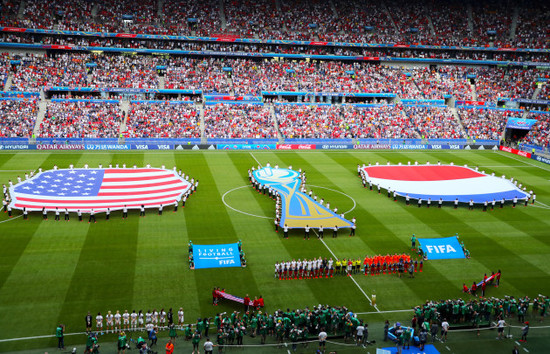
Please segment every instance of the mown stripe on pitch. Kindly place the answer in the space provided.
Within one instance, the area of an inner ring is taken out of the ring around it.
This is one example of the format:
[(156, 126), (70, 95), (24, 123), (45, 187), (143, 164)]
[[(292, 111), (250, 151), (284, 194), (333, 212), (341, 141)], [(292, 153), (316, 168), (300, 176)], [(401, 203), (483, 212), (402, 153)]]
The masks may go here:
[[(189, 198), (184, 209), (188, 239), (195, 244), (211, 244), (236, 242), (238, 238), (223, 204), (213, 175), (204, 154), (200, 152), (190, 153), (174, 153), (178, 165), (186, 166), (183, 171), (188, 170), (190, 175), (200, 180), (199, 188), (196, 193)], [(215, 269), (187, 270), (194, 273), (195, 285), (199, 308), (193, 312), (196, 316), (206, 315), (210, 316), (214, 312), (220, 308), (211, 307), (211, 290), (216, 286), (232, 289), (243, 289), (240, 291), (249, 291), (241, 276), (237, 276), (236, 271), (242, 271), (238, 268), (230, 268), (226, 269)], [(182, 255), (187, 260), (187, 248)], [(227, 178), (224, 173), (220, 178)]]
[[(357, 165), (352, 169), (342, 165), (330, 154), (325, 154), (324, 158), (332, 160), (334, 166), (338, 166), (343, 171), (334, 174), (334, 177), (330, 180), (338, 178), (345, 179), (345, 174), (348, 174), (350, 179), (354, 179), (358, 180), (359, 187), (356, 193), (374, 194), (374, 198), (380, 197), (376, 203), (377, 214), (368, 212), (369, 207), (365, 205), (365, 208), (362, 207), (363, 202), (361, 201), (358, 223), (362, 223), (368, 228), (374, 221), (380, 225), (379, 231), (385, 236), (382, 241), (386, 249), (390, 246), (390, 253), (399, 253), (408, 252), (409, 248), (403, 247), (402, 251), (396, 251), (396, 247), (403, 242), (407, 245), (407, 240), (397, 236), (395, 230), (401, 230), (400, 226), (394, 227), (400, 218), (396, 215), (399, 211), (396, 207), (393, 198), (387, 198), (384, 192), (381, 196), (375, 191), (368, 193), (371, 190), (363, 188), (357, 176)], [(412, 282), (402, 278), (403, 283), (416, 293), (417, 296), (421, 297), (424, 290), (420, 281), (416, 281)], [(439, 276), (435, 277), (442, 284), (447, 283), (452, 286), (452, 283), (434, 267), (429, 270), (431, 274), (429, 280), (433, 280), (434, 271)], [(367, 223), (361, 221), (363, 215), (370, 214), (369, 222)], [(405, 222), (406, 227), (410, 230), (410, 225), (405, 219), (398, 222)], [(389, 212), (380, 214), (381, 209), (385, 209)], [(346, 183), (339, 183), (343, 188), (348, 186)], [(392, 240), (388, 240), (388, 235), (391, 235)], [(405, 238), (411, 237), (409, 233)], [(422, 225), (425, 229), (427, 225)], [(382, 227), (385, 228), (382, 232)], [(371, 243), (369, 237), (369, 244)]]
[[(97, 223), (88, 224), (89, 216), (84, 214), (82, 223), (78, 223), (77, 227), (87, 228), (87, 234), (83, 245), (80, 251), (79, 259), (73, 274), (58, 321), (65, 324), (69, 323), (80, 330), (84, 328), (83, 318), (89, 310), (93, 317), (100, 311), (104, 317), (108, 310), (114, 313), (118, 310), (122, 311), (132, 304), (138, 228), (139, 221), (135, 213), (130, 214), (127, 220), (121, 220), (121, 211), (111, 213), (110, 221), (106, 221), (104, 213), (96, 214)], [(125, 159), (122, 153), (110, 153), (91, 160), (89, 155), (85, 155), (78, 161), (78, 165), (101, 163), (105, 168), (110, 162), (114, 164)], [(134, 160), (139, 160), (141, 155), (133, 155)]]
[[(448, 221), (457, 227), (457, 231), (467, 247), (473, 255), (473, 257), (487, 268), (484, 270), (480, 270), (481, 274), (470, 274), (468, 278), (471, 282), (478, 279), (482, 279), (484, 273), (490, 273), (499, 269), (503, 270), (503, 276), (502, 280), (507, 282), (525, 294), (532, 290), (532, 285), (525, 282), (524, 274), (539, 274), (544, 273), (541, 269), (531, 264), (527, 263), (517, 254), (506, 248), (494, 239), (499, 236), (491, 235), (485, 231), (480, 231), (476, 226), (477, 222), (483, 224), (487, 220), (479, 220), (480, 217), (487, 217), (486, 213), (483, 213), (478, 209), (472, 211), (462, 210), (457, 214), (455, 209), (444, 208), (440, 210), (447, 213), (446, 222), (431, 222), (433, 228), (443, 236), (452, 236), (444, 234), (448, 232)], [(427, 213), (417, 213), (417, 218), (425, 222), (430, 222), (427, 217)], [(466, 222), (462, 221), (459, 217), (459, 215), (469, 220)], [(500, 230), (494, 230), (496, 234)], [(516, 295), (521, 296), (524, 294), (517, 294)], [(471, 213), (480, 213), (476, 215)]]
[[(198, 299), (192, 295), (196, 292), (193, 276), (189, 271), (187, 259), (187, 241), (185, 216), (181, 206), (175, 214), (173, 205), (166, 205), (163, 209), (163, 215), (159, 217), (157, 208), (147, 210), (146, 218), (139, 218), (139, 223), (137, 255), (134, 279), (134, 294), (132, 308), (127, 310), (145, 311), (155, 309), (159, 311), (163, 308), (167, 312), (171, 307), (176, 315), (179, 308), (183, 307), (185, 312), (190, 315), (189, 310), (198, 306)], [(158, 167), (164, 166), (171, 170), (176, 163), (173, 154), (156, 154), (149, 152), (143, 152), (143, 164)]]
[[(55, 221), (51, 214), (48, 221), (42, 221), (40, 215), (31, 215), (38, 221), (30, 228), (23, 229), (31, 238), (5, 282), (0, 293), (0, 301), (3, 315), (10, 319), (10, 326), (3, 328), (3, 336), (7, 338), (20, 336), (21, 327), (32, 333), (50, 333), (52, 324), (57, 320), (67, 291), (70, 287), (70, 280), (78, 260), (78, 256), (86, 235), (87, 227), (81, 229), (75, 228), (74, 222)], [(24, 313), (32, 314), (33, 321), (29, 321), (28, 317)], [(20, 223), (19, 228), (24, 227)]]
[[(12, 169), (15, 170), (22, 170), (35, 171), (50, 157), (51, 153), (43, 151), (45, 152), (35, 152), (30, 154), (19, 152), (15, 154), (9, 154), (4, 156), (11, 156), (11, 158), (3, 163), (1, 169), (8, 170)], [(13, 172), (15, 178), (17, 175), (24, 176), (24, 172)], [(0, 154), (1, 158), (5, 154)], [(15, 180), (13, 177), (12, 180)]]
[[(531, 238), (541, 243), (538, 245), (532, 244), (533, 248), (539, 252), (549, 254), (550, 240), (548, 236), (549, 220), (540, 218), (530, 214), (531, 211), (539, 211), (531, 206), (531, 204), (527, 207), (519, 203), (512, 211), (510, 205), (506, 206), (506, 213), (498, 212), (488, 212), (487, 214), (497, 219), (501, 222), (507, 225), (516, 232), (523, 234), (522, 239)], [(528, 231), (525, 227), (526, 222), (530, 227)], [(548, 215), (548, 210), (543, 212)], [(497, 211), (501, 211), (499, 208)]]
[[(0, 270), (0, 287), (3, 286), (13, 267), (18, 261), (36, 231), (39, 227), (43, 216), (37, 212), (29, 213), (29, 220), (22, 224), (23, 220), (18, 219), (0, 224), (0, 229), (6, 240), (4, 243), (6, 246), (0, 248), (0, 256), (3, 261)], [(19, 167), (17, 164), (21, 157), (19, 153), (12, 154), (0, 155), (0, 157), (8, 156), (12, 157), (2, 165), (3, 168), (9, 166), (10, 168)], [(38, 165), (53, 165), (57, 159), (48, 153), (37, 155), (28, 155), (34, 157), (35, 162), (38, 156), (44, 157)], [(18, 216), (23, 213), (17, 210), (13, 210), (13, 217)], [(2, 220), (7, 219), (7, 212), (5, 215), (2, 210)], [(38, 166), (34, 165), (30, 170), (38, 169)], [(17, 174), (14, 173), (13, 181), (16, 180)]]
[[(10, 153), (0, 154), (0, 164), (1, 168), (0, 169), (8, 169), (6, 168), (6, 164), (9, 168), (9, 163), (11, 159), (15, 157), (15, 156), (19, 154), (16, 152), (8, 152)], [(22, 168), (18, 168), (16, 169), (20, 169)]]
[[(392, 240), (398, 240), (396, 236), (363, 207), (363, 203), (358, 199), (358, 204), (353, 214), (358, 216), (358, 223), (357, 236), (354, 238), (347, 237), (347, 231), (340, 231), (340, 236), (336, 239), (331, 239), (331, 232), (326, 232), (325, 242), (336, 254), (340, 258), (352, 258), (363, 257), (367, 255), (373, 256), (376, 253), (385, 253), (380, 250), (395, 249), (390, 246), (396, 243)], [(328, 175), (341, 175), (333, 172), (334, 168), (347, 170), (350, 174), (349, 184), (354, 179), (351, 174), (355, 173), (355, 180), (359, 187), (353, 187), (353, 191), (345, 189), (344, 192), (351, 193), (356, 193), (357, 190), (363, 191), (362, 185), (356, 176), (356, 164), (353, 170), (350, 170), (326, 156), (331, 156), (331, 154), (316, 154), (315, 165), (310, 164), (298, 153), (287, 154), (280, 154), (280, 158), (287, 164), (292, 164), (295, 169), (300, 167), (306, 171), (307, 183), (327, 187), (333, 189), (342, 191), (341, 186), (348, 185), (348, 177), (337, 177), (347, 181), (337, 186)], [(358, 277), (358, 281), (368, 293), (372, 290), (375, 290), (367, 277)], [(357, 289), (353, 283), (349, 282), (347, 293), (356, 293)], [(381, 276), (386, 278), (382, 282), (388, 281), (387, 276)], [(331, 206), (338, 206), (331, 202)], [(374, 229), (377, 235), (373, 235)], [(343, 237), (346, 241), (341, 241)], [(383, 288), (380, 292), (384, 293)], [(407, 293), (404, 290), (402, 294)], [(408, 285), (402, 280), (404, 284)]]
[[(346, 291), (356, 291), (355, 285), (347, 280), (337, 279), (285, 280), (274, 280), (274, 266), (275, 262), (323, 257), (331, 257), (330, 253), (323, 244), (318, 241), (315, 232), (311, 232), (309, 241), (303, 239), (304, 235), (303, 230), (290, 230), (288, 239), (284, 239), (282, 230), (275, 234), (272, 219), (264, 237), (271, 239), (276, 238), (276, 244), (268, 243), (274, 247), (280, 247), (281, 251), (274, 256), (276, 248), (271, 249), (266, 256), (271, 260), (266, 266), (268, 271), (264, 271), (265, 287), (272, 289), (271, 293), (277, 293), (276, 301), (279, 307), (283, 308), (290, 307), (302, 308), (313, 304), (326, 303), (342, 305), (343, 303), (339, 292), (327, 291), (327, 287), (332, 288), (351, 287), (355, 289), (346, 288)], [(258, 154), (257, 158), (264, 167), (268, 162), (273, 166), (278, 163), (281, 168), (285, 168), (291, 165), (297, 170), (301, 167), (295, 163), (281, 160), (281, 155), (290, 155), (286, 154)], [(248, 153), (251, 165), (256, 167), (257, 163)], [(268, 196), (260, 195), (255, 191), (251, 190), (262, 198), (268, 199)], [(261, 280), (256, 280), (261, 284)]]
[[(236, 217), (244, 222), (234, 223), (239, 235), (243, 235), (243, 244), (255, 247), (246, 254), (250, 264), (249, 268), (253, 273), (259, 288), (264, 293), (279, 294), (276, 298), (267, 299), (271, 305), (280, 308), (293, 307), (300, 308), (328, 300), (322, 296), (323, 292), (318, 287), (322, 284), (309, 281), (279, 281), (274, 278), (274, 263), (290, 260), (299, 256), (303, 258), (309, 254), (310, 258), (317, 257), (322, 254), (329, 256), (327, 251), (316, 244), (312, 244), (313, 238), (308, 245), (308, 252), (304, 252), (304, 244), (301, 236), (296, 244), (294, 238), (285, 241), (282, 237), (282, 229), (278, 234), (274, 230), (273, 219), (254, 219), (245, 215)], [(250, 212), (262, 215), (262, 210), (266, 215), (275, 216), (275, 202), (266, 195), (260, 194), (252, 188), (246, 188), (256, 201), (250, 204)], [(232, 161), (244, 186), (248, 183), (247, 169), (258, 164), (250, 153), (233, 154), (231, 153), (227, 155)], [(262, 155), (256, 156), (262, 165), (267, 164)], [(280, 292), (281, 287), (291, 287), (292, 291)], [(226, 188), (230, 188), (229, 183)]]

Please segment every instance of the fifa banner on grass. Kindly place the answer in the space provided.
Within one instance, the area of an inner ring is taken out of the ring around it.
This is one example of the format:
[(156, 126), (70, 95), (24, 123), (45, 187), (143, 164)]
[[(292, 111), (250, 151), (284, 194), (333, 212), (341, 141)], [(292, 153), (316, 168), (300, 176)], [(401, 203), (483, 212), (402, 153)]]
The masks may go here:
[(419, 237), (418, 241), (422, 249), (429, 260), (440, 259), (447, 259), (466, 258), (456, 236), (451, 237), (443, 238), (420, 239)]
[(237, 267), (241, 267), (240, 255), (238, 249), (238, 245), (236, 242), (231, 244), (203, 245), (193, 245), (193, 256), (195, 269), (210, 268)]

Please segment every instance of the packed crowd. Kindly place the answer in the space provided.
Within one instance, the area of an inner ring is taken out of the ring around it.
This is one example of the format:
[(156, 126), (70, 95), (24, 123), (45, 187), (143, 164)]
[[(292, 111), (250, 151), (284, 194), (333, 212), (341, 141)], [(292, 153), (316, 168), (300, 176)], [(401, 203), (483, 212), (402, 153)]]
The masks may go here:
[(523, 7), (519, 14), (514, 38), (511, 44), (513, 47), (528, 48), (548, 48), (548, 27), (549, 19), (548, 14), (550, 10), (547, 3), (543, 1), (537, 1), (536, 6), (527, 6)]
[(345, 122), (351, 127), (352, 135), (357, 138), (419, 138), (418, 133), (410, 118), (404, 114), (403, 106), (397, 105), (387, 105), (375, 107), (361, 108), (350, 105), (343, 106), (343, 114)]
[[(308, 46), (290, 43), (283, 44), (261, 43), (255, 43), (239, 44), (232, 41), (222, 41), (210, 42), (177, 40), (161, 38), (147, 39), (140, 39), (123, 36), (119, 37), (85, 36), (64, 36), (48, 34), (38, 36), (25, 32), (2, 32), (0, 36), (1, 41), (15, 43), (33, 43), (83, 47), (101, 47), (182, 50), (227, 52), (266, 53), (329, 55), (359, 56), (372, 57), (419, 58), (444, 59), (481, 60), (506, 61), (520, 61), (549, 62), (550, 58), (545, 52), (531, 52), (494, 50), (478, 51), (470, 51), (455, 49), (444, 50), (440, 49), (399, 47), (386, 47), (328, 46), (316, 45)], [(354, 34), (348, 34), (349, 38)]]
[[(452, 96), (457, 100), (471, 100), (476, 98), (468, 74), (475, 78), (475, 88), (478, 100), (495, 102), (499, 98), (531, 98), (535, 91), (537, 78), (546, 76), (541, 71), (533, 69), (522, 69), (443, 67), (435, 69), (423, 69), (388, 67), (366, 63), (353, 63), (326, 61), (256, 61), (248, 59), (215, 59), (171, 58), (163, 59), (147, 56), (126, 56), (83, 54), (62, 54), (54, 57), (29, 55), (20, 59), (20, 65), (14, 65), (11, 91), (39, 91), (45, 87), (59, 86), (72, 87), (109, 87), (147, 89), (159, 88), (160, 79), (157, 73), (157, 65), (166, 66), (164, 89), (184, 89), (240, 95), (247, 94), (259, 95), (263, 91), (293, 91), (353, 93), (394, 93), (405, 99), (442, 99)], [(7, 63), (12, 57), (4, 57), (4, 69), (0, 76), (6, 78), (10, 70)], [(548, 97), (547, 85), (543, 85), (539, 97)]]
[(262, 105), (248, 104), (239, 104), (237, 105), (220, 103), (213, 106), (207, 106), (204, 113), (205, 119), (205, 134), (207, 138), (237, 138), (241, 139), (256, 138), (276, 138), (277, 134), (273, 120), (270, 111)]
[[(416, 99), (420, 98), (431, 99), (442, 99), (453, 94), (457, 100), (472, 100), (472, 91), (470, 83), (466, 80), (466, 74), (470, 70), (462, 67), (451, 67), (447, 66), (433, 70), (426, 68), (416, 69), (412, 70), (412, 77), (419, 91), (412, 90), (412, 96), (410, 92), (404, 91), (402, 97)], [(408, 87), (404, 85), (403, 87)]]
[(127, 88), (154, 89), (158, 89), (158, 79), (156, 69), (157, 61), (155, 57), (139, 56), (97, 56), (93, 62), (98, 65), (88, 74), (88, 83), (93, 87), (110, 87)]
[(87, 79), (86, 70), (84, 65), (86, 60), (89, 56), (85, 54), (65, 54), (55, 57), (27, 55), (20, 60), (21, 64), (17, 66), (13, 75), (11, 91), (39, 91), (46, 87), (58, 86), (85, 87), (89, 86)]
[(282, 136), (286, 138), (316, 138), (320, 139), (331, 138), (351, 138), (351, 133), (350, 128), (346, 123), (343, 118), (340, 111), (340, 107), (329, 105), (278, 105), (276, 109), (279, 130)]
[(536, 79), (540, 74), (537, 70), (521, 69), (512, 69), (490, 68), (492, 69), (478, 70), (476, 80), (476, 89), (478, 101), (490, 101), (494, 102), (501, 98), (524, 98), (531, 99), (536, 87), (535, 85)]
[(215, 58), (203, 59), (175, 58), (169, 61), (165, 79), (165, 89), (193, 89), (191, 90), (201, 89), (206, 92), (230, 93), (232, 89), (229, 74), (222, 69), (227, 65), (231, 65)]
[(419, 134), (422, 138), (433, 139), (456, 139), (464, 137), (464, 133), (458, 120), (454, 116), (450, 109), (446, 106), (440, 107), (408, 106), (404, 106), (404, 111), (416, 128)]
[(538, 122), (534, 124), (530, 131), (528, 132), (526, 136), (521, 139), (521, 142), (524, 143), (547, 147), (549, 146), (550, 142), (550, 114), (545, 114), (531, 113), (525, 118), (530, 119), (536, 119)]
[(517, 117), (519, 113), (513, 111), (498, 109), (468, 108), (470, 109), (457, 109), (459, 115), (467, 137), (474, 139), (487, 139), (500, 140), (505, 129), (508, 117)]
[(118, 138), (120, 126), (123, 120), (123, 116), (118, 103), (106, 102), (98, 102), (87, 100), (68, 100), (59, 102), (53, 101), (48, 104), (44, 119), (40, 125), (37, 136), (41, 137), (64, 138)]
[[(200, 36), (210, 36), (223, 33), (219, 6), (219, 2), (215, 0), (208, 0), (199, 2), (188, 0), (178, 0), (174, 1), (163, 1), (163, 13), (161, 18), (162, 26), (156, 26), (168, 34), (175, 35), (189, 35), (194, 34)], [(190, 19), (195, 19), (197, 22), (188, 22)]]
[[(530, 2), (529, 6), (523, 6), (518, 2), (513, 2), (504, 7), (495, 1), (472, 4), (471, 12), (461, 3), (442, 4), (403, 0), (385, 4), (369, 2), (335, 0), (329, 3), (315, 0), (285, 1), (278, 3), (269, 0), (237, 2), (226, 0), (221, 3), (214, 0), (203, 1), (199, 3), (187, 0), (165, 1), (159, 9), (157, 0), (147, 0), (136, 4), (130, 0), (93, 2), (64, 0), (46, 4), (37, 0), (6, 2), (0, 24), (5, 26), (109, 32), (122, 32), (156, 34), (213, 36), (217, 35), (255, 38), (361, 42), (484, 46), (490, 44), (508, 47), (548, 47), (547, 6), (543, 1)], [(517, 29), (512, 31), (515, 7), (520, 7), (517, 13)], [(22, 5), (22, 17), (17, 16)]]
[(126, 129), (125, 136), (132, 138), (200, 138), (201, 134), (200, 127), (200, 119), (198, 110), (191, 104), (179, 101), (162, 101), (164, 102), (133, 103), (131, 104), (126, 125)]
[(0, 100), (0, 137), (3, 138), (26, 137), (31, 137), (36, 119), (38, 108), (38, 99), (26, 99), (24, 100)]

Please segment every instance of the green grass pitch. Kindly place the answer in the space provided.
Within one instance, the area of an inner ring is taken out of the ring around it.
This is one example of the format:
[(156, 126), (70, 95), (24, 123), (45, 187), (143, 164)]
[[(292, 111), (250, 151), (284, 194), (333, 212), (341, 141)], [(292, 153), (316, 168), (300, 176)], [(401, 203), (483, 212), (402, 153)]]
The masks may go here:
[[(408, 321), (412, 313), (390, 311), (408, 309), (425, 301), (460, 297), (462, 283), (470, 284), (487, 273), (502, 269), (502, 287), (489, 289), (487, 296), (524, 295), (550, 294), (550, 209), (550, 166), (512, 155), (490, 151), (463, 152), (410, 151), (356, 151), (279, 152), (273, 151), (243, 152), (154, 151), (142, 152), (0, 152), (0, 180), (5, 183), (28, 171), (44, 168), (107, 164), (111, 163), (177, 167), (200, 181), (199, 190), (177, 214), (167, 209), (161, 217), (152, 209), (141, 219), (134, 210), (125, 221), (119, 212), (113, 212), (108, 223), (101, 214), (96, 224), (78, 223), (73, 215), (71, 222), (42, 221), (40, 213), (31, 214), (28, 222), (19, 217), (10, 221), (2, 211), (0, 220), (0, 351), (38, 351), (55, 346), (55, 339), (3, 340), (52, 334), (57, 323), (65, 323), (68, 332), (82, 332), (86, 313), (184, 307), (187, 322), (195, 322), (196, 318), (241, 308), (227, 301), (215, 308), (211, 306), (211, 288), (219, 286), (236, 295), (263, 295), (268, 312), (280, 308), (302, 308), (319, 304), (344, 305), (356, 312), (369, 312), (361, 316), (370, 323), (373, 337), (380, 333), (381, 323), (386, 319)], [(357, 163), (377, 162), (385, 164), (412, 161), (480, 166), (480, 170), (515, 178), (537, 194), (538, 206), (498, 209), (484, 213), (480, 209), (407, 207), (403, 201), (397, 202), (362, 187), (356, 171)], [(328, 248), (316, 239), (304, 241), (297, 230), (287, 241), (273, 230), (274, 202), (248, 187), (247, 170), (259, 163), (304, 169), (314, 192), (342, 211), (354, 209), (345, 216), (357, 218), (357, 237), (324, 238)], [(451, 236), (457, 232), (471, 252), (472, 259), (428, 261), (414, 279), (386, 275), (371, 277), (355, 276), (356, 284), (349, 278), (279, 281), (273, 278), (274, 262), (293, 258), (330, 257), (332, 251), (338, 258), (361, 257), (367, 255), (410, 252), (410, 237), (413, 232), (419, 237)], [(188, 270), (187, 241), (202, 244), (235, 242), (242, 239), (248, 262), (247, 268)], [(494, 334), (478, 338), (468, 332), (462, 340), (436, 345), (440, 352), (473, 353), (472, 346), (481, 346), (487, 352), (511, 351), (512, 342), (494, 344)], [(532, 331), (534, 342), (530, 351), (537, 352), (537, 340), (548, 340), (549, 330)], [(84, 337), (70, 336), (65, 339), (68, 347), (84, 344)], [(376, 293), (379, 313), (372, 307), (363, 292), (369, 296)], [(227, 204), (244, 212), (267, 218), (250, 216), (227, 208), (221, 199), (224, 194)], [(357, 350), (341, 347), (338, 352), (353, 352)], [(114, 337), (105, 337), (105, 341), (114, 341)]]

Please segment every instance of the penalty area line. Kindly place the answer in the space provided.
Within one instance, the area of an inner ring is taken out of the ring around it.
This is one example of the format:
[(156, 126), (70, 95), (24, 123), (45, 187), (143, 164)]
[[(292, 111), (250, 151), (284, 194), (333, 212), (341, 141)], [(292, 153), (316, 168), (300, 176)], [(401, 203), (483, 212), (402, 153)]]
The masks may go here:
[[(372, 300), (371, 299), (365, 292), (353, 277), (350, 273), (349, 277), (355, 284), (361, 292), (366, 298), (369, 302), (371, 306), (375, 308), (377, 312), (381, 312), (380, 311), (377, 306), (372, 304)], [(339, 259), (324, 241), (324, 240), (320, 238), (316, 230), (314, 228), (313, 230), (315, 234), (316, 234), (318, 238), (336, 260), (340, 260)]]
[(550, 171), (550, 169), (545, 168), (541, 166), (527, 162), (509, 155), (509, 153), (506, 153), (498, 151), (496, 153), (500, 155), (520, 162), (525, 164), (533, 166), (546, 171)]
[(3, 223), (15, 220), (16, 219), (22, 217), (22, 215), (18, 215), (20, 216), (16, 216), (2, 221), (0, 221), (0, 223)]
[(264, 167), (263, 166), (253, 154), (254, 153), (250, 152), (249, 153), (258, 164), (260, 167)]
[[(19, 341), (26, 340), (38, 339), (49, 338), (54, 338), (56, 334), (53, 334), (49, 335), (34, 336), (26, 337), (14, 338), (4, 339), (0, 339), (0, 343), (3, 342)], [(77, 332), (73, 333), (65, 333), (64, 336), (84, 335), (87, 334), (84, 332)]]

